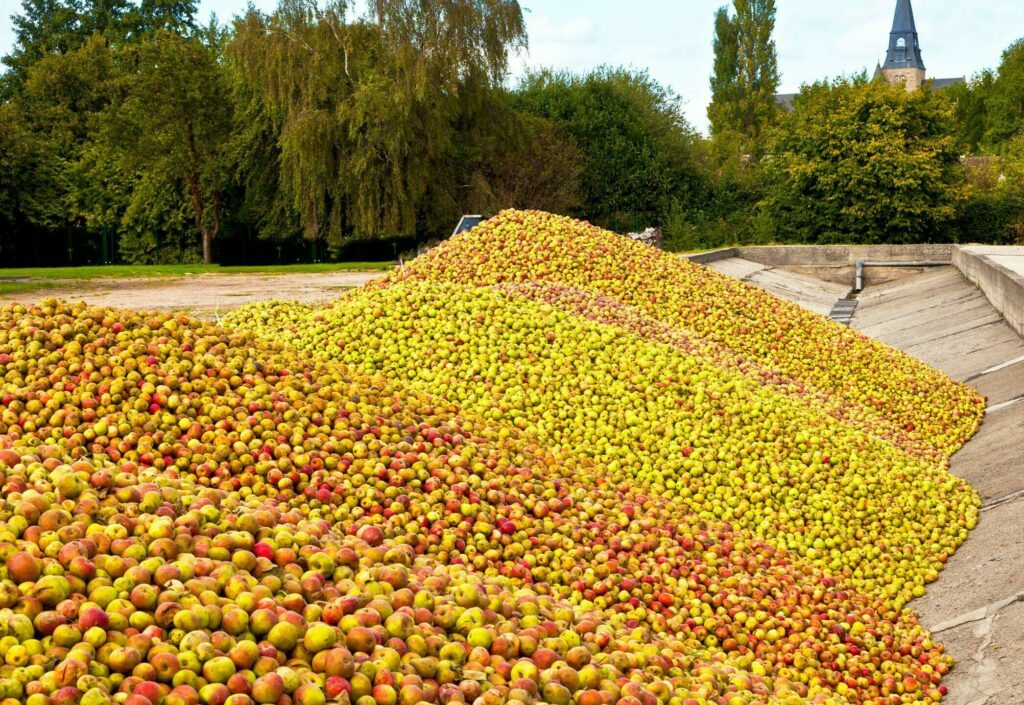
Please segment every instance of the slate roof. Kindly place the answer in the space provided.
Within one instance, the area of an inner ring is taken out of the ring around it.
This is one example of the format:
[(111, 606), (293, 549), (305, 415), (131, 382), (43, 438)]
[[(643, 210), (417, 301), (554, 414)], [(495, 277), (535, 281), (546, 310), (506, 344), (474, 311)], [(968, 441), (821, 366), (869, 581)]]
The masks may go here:
[(954, 85), (965, 83), (967, 79), (964, 77), (954, 77), (950, 78), (928, 79), (934, 89), (939, 90), (945, 89)]
[(785, 111), (792, 111), (793, 109), (794, 100), (798, 97), (799, 93), (791, 93), (787, 94), (776, 94), (775, 99), (778, 106)]
[(897, 3), (884, 69), (926, 69), (921, 53), (911, 0), (897, 0)]

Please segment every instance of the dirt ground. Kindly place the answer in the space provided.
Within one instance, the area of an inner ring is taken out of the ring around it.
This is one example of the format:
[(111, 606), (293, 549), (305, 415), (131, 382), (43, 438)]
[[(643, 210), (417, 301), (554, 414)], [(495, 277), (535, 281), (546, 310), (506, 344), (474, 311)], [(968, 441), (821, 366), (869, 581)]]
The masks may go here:
[(58, 298), (117, 308), (157, 311), (181, 311), (207, 318), (213, 318), (241, 305), (262, 300), (285, 300), (312, 303), (326, 302), (381, 275), (381, 272), (341, 272), (261, 275), (257, 274), (201, 274), (182, 277), (123, 279), (70, 280), (67, 288), (50, 288), (31, 292), (0, 295), (4, 302), (11, 300), (23, 303), (35, 303), (48, 298)]

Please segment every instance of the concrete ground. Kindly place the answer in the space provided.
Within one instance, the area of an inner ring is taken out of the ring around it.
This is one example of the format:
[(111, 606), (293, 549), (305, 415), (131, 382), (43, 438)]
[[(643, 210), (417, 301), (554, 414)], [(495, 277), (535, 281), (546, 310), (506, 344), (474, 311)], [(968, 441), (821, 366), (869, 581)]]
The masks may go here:
[(277, 299), (310, 303), (322, 303), (383, 274), (379, 272), (337, 271), (333, 272), (290, 274), (201, 274), (182, 277), (69, 281), (67, 288), (46, 289), (17, 294), (0, 295), (0, 304), (12, 300), (24, 303), (34, 303), (47, 298), (59, 298), (75, 301), (83, 300), (94, 305), (152, 311), (183, 311), (208, 319), (247, 303), (271, 299)]
[(1006, 705), (1024, 703), (1024, 469), (1024, 343), (978, 291), (955, 268), (949, 267), (868, 289), (859, 294), (860, 306), (853, 317), (853, 327), (893, 345), (971, 385), (988, 397), (990, 406), (980, 433), (953, 458), (952, 470), (975, 486), (984, 501), (980, 523), (925, 595), (911, 605), (958, 662), (945, 682), (951, 695), (943, 701), (953, 705)]
[[(952, 459), (952, 471), (970, 482), (982, 496), (983, 507), (979, 524), (925, 595), (910, 605), (958, 663), (944, 682), (950, 692), (943, 702), (947, 705), (1024, 705), (1024, 439), (1024, 341), (1011, 329), (983, 295), (953, 267), (941, 267), (895, 281), (867, 288), (858, 295), (859, 305), (851, 321), (854, 328), (894, 346), (972, 386), (987, 396), (990, 404), (980, 432)], [(733, 257), (709, 264), (715, 269), (748, 281), (820, 313), (847, 292), (806, 277)], [(1019, 255), (1000, 253), (1009, 263), (1024, 268), (1024, 250)]]
[(838, 299), (845, 297), (850, 290), (849, 286), (823, 281), (809, 276), (791, 272), (737, 257), (733, 257), (712, 262), (707, 266), (722, 273), (742, 280), (767, 290), (779, 297), (793, 301), (810, 310), (826, 315), (831, 311)]

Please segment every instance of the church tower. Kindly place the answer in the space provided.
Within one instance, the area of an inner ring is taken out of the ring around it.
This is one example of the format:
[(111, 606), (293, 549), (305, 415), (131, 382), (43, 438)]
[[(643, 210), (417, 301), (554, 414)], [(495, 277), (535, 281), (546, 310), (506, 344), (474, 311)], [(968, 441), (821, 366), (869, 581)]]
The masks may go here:
[(885, 63), (881, 68), (882, 75), (890, 84), (904, 84), (909, 93), (918, 89), (925, 83), (926, 72), (921, 53), (911, 0), (898, 0)]

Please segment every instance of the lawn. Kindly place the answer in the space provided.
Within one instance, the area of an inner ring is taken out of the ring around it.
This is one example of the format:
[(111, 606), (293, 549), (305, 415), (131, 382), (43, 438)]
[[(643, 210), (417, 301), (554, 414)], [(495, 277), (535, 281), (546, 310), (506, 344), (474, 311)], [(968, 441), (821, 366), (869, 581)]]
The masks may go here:
[(13, 294), (29, 292), (52, 288), (59, 286), (59, 282), (37, 281), (16, 281), (12, 282), (4, 281), (0, 281), (0, 295)]

